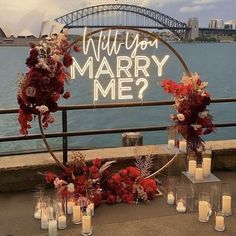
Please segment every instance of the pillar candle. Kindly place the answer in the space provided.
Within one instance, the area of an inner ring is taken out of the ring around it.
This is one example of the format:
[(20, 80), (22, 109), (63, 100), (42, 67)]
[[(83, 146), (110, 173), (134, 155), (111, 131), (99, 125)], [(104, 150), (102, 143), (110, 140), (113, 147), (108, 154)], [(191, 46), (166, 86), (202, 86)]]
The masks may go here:
[(206, 201), (199, 201), (198, 205), (199, 215), (199, 221), (202, 222), (207, 222), (209, 219), (209, 203)]
[(90, 203), (87, 207), (89, 212), (90, 210), (91, 212), (91, 216), (94, 216), (94, 203)]
[(174, 151), (175, 145), (175, 140), (168, 140), (168, 148), (170, 151)]
[(34, 218), (37, 219), (41, 219), (41, 210), (39, 209), (35, 211), (34, 214)]
[(67, 212), (68, 214), (72, 214), (73, 210), (73, 206), (75, 205), (74, 201), (68, 201), (67, 204)]
[(167, 203), (171, 205), (175, 203), (175, 197), (173, 193), (171, 192), (169, 192), (167, 196)]
[(211, 171), (211, 158), (203, 158), (203, 173), (204, 177), (208, 177), (210, 175)]
[(188, 171), (190, 176), (195, 176), (196, 167), (197, 165), (196, 160), (190, 160), (189, 163), (188, 167)]
[(55, 220), (51, 220), (49, 221), (48, 230), (49, 236), (57, 236), (57, 221)]
[(186, 140), (183, 140), (179, 142), (179, 148), (180, 152), (186, 152), (187, 148), (187, 144)]
[(73, 208), (73, 221), (75, 224), (79, 224), (81, 221), (81, 210), (79, 205), (74, 205)]
[(195, 179), (196, 181), (200, 181), (203, 180), (203, 168), (199, 167), (197, 167), (195, 171)]
[(225, 229), (224, 216), (220, 215), (217, 215), (215, 221), (215, 229), (218, 231), (224, 231)]
[(228, 216), (232, 214), (231, 209), (231, 196), (225, 195), (223, 195), (222, 198), (222, 209), (223, 215), (224, 213), (227, 217)]
[(82, 216), (82, 232), (86, 234), (89, 234), (91, 231), (91, 216), (87, 215), (83, 215), (85, 216)]
[(65, 215), (61, 215), (59, 216), (58, 217), (58, 229), (65, 229), (67, 227), (66, 216)]
[(54, 210), (52, 206), (49, 206), (48, 209), (49, 215), (49, 219), (53, 219), (53, 216)]
[(41, 229), (48, 229), (48, 222), (49, 220), (47, 215), (42, 215), (41, 218)]

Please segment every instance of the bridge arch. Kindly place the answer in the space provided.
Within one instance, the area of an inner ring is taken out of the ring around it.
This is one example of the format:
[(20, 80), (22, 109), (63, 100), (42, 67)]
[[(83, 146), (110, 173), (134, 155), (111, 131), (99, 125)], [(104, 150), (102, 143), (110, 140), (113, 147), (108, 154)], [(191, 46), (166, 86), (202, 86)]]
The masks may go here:
[[(177, 20), (167, 15), (152, 9), (147, 8), (134, 5), (126, 4), (105, 4), (101, 5), (92, 6), (88, 7), (74, 11), (57, 18), (55, 20), (60, 23), (65, 24), (65, 27), (70, 28), (81, 28), (87, 26), (80, 21), (84, 18), (101, 13), (108, 12), (127, 12), (135, 14), (146, 18), (152, 20), (154, 24), (152, 28), (163, 29), (168, 29), (178, 37), (184, 40), (187, 27), (186, 23)], [(112, 26), (111, 24), (104, 24), (96, 27), (107, 27)], [(157, 24), (161, 25), (162, 27), (158, 26)], [(93, 25), (88, 26), (93, 27)], [(138, 25), (133, 25), (136, 27)]]

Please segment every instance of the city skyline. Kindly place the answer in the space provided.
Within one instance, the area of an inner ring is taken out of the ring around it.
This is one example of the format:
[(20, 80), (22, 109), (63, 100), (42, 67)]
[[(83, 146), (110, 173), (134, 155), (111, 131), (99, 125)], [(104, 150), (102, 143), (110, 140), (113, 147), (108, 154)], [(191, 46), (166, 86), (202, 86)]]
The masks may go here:
[(15, 32), (20, 31), (24, 28), (30, 29), (34, 34), (38, 35), (42, 20), (54, 19), (72, 11), (80, 9), (89, 6), (103, 4), (113, 4), (118, 3), (138, 5), (150, 8), (161, 12), (183, 22), (187, 22), (189, 17), (198, 17), (200, 27), (207, 27), (209, 20), (214, 19), (224, 19), (222, 20), (236, 19), (236, 1), (232, 0), (142, 0), (132, 0), (128, 1), (120, 0), (111, 0), (107, 1), (101, 0), (97, 0), (95, 5), (93, 1), (87, 1), (83, 0), (79, 2), (76, 0), (69, 0), (65, 1), (61, 0), (26, 0), (22, 2), (15, 0), (10, 0), (6, 2), (4, 0), (0, 0), (0, 27), (10, 28)]

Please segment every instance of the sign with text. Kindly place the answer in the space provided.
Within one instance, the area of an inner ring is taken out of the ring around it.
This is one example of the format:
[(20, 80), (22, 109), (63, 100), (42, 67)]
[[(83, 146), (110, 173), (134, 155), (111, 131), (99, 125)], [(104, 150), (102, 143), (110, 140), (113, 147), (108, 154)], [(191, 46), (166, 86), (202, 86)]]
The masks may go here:
[[(81, 53), (77, 56), (73, 58), (73, 63), (70, 69), (72, 79), (86, 78), (93, 80), (93, 100), (98, 101), (102, 98), (113, 100), (132, 100), (138, 98), (143, 100), (144, 92), (148, 87), (151, 70), (159, 77), (163, 77), (164, 69), (170, 56), (168, 54), (160, 56), (148, 53), (144, 53), (148, 51), (157, 52), (159, 45), (158, 39), (149, 40), (142, 35), (128, 31), (122, 32), (116, 29), (112, 29), (108, 31), (102, 31), (96, 36), (87, 37), (87, 30), (85, 27), (83, 35), (83, 42), (81, 51), (85, 56), (84, 60), (80, 60)], [(137, 94), (133, 94), (134, 87), (138, 87), (139, 90)]]

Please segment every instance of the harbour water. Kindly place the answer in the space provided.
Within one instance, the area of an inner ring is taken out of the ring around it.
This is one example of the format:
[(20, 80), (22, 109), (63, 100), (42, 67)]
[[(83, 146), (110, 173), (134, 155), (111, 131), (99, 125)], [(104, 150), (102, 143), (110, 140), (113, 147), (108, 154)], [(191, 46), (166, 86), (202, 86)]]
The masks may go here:
[[(202, 80), (209, 82), (208, 90), (213, 98), (225, 98), (236, 97), (236, 43), (173, 43), (172, 45), (180, 54), (184, 59), (192, 72), (197, 71), (201, 76)], [(175, 110), (171, 107), (165, 105), (160, 107), (146, 107), (99, 110), (79, 111), (71, 111), (68, 115), (68, 131), (88, 130), (124, 127), (135, 127), (154, 126), (170, 124), (169, 115)], [(25, 59), (27, 57), (28, 47), (0, 47), (0, 76), (1, 80), (0, 93), (1, 98), (0, 103), (1, 109), (18, 107), (16, 100), (17, 88), (17, 73), (22, 73), (26, 72)], [(162, 77), (157, 77), (156, 69), (150, 65), (151, 70), (149, 81), (149, 86), (144, 92), (143, 101), (155, 101), (172, 98), (168, 95), (164, 94), (160, 86), (160, 82), (163, 78), (170, 77), (179, 82), (183, 69), (174, 56), (170, 52), (170, 59), (166, 67)], [(72, 93), (72, 98), (66, 101), (60, 100), (60, 104), (93, 104), (93, 81), (89, 79), (73, 80), (67, 87)], [(110, 135), (79, 137), (69, 138), (69, 145), (71, 148), (76, 147), (91, 148), (96, 147), (121, 146), (121, 134)], [(209, 107), (216, 123), (231, 122), (235, 122), (236, 116), (236, 103), (230, 103), (228, 104), (213, 104)], [(41, 140), (34, 141), (14, 142), (0, 143), (0, 153), (31, 150), (43, 150), (44, 146)], [(17, 115), (0, 115), (0, 136), (17, 135), (19, 134), (18, 130)], [(204, 140), (209, 140), (232, 139), (236, 138), (236, 128), (219, 128), (216, 133), (204, 137)], [(149, 144), (166, 143), (167, 137), (166, 132), (163, 131), (159, 132), (150, 132), (144, 133), (144, 143)], [(61, 112), (56, 113), (56, 122), (49, 127), (48, 132), (61, 132)], [(53, 148), (60, 148), (62, 143), (60, 139), (50, 139), (49, 142)], [(36, 121), (32, 123), (32, 127), (30, 134), (38, 133), (38, 123)], [(140, 87), (133, 86), (134, 101), (140, 101), (137, 95)], [(146, 52), (153, 54), (164, 55), (166, 51), (159, 47), (158, 51)], [(101, 99), (95, 103), (111, 102), (111, 99)], [(112, 65), (114, 63), (114, 58), (108, 58)], [(81, 61), (86, 59), (81, 55)], [(130, 102), (130, 100), (125, 100), (122, 102)]]

